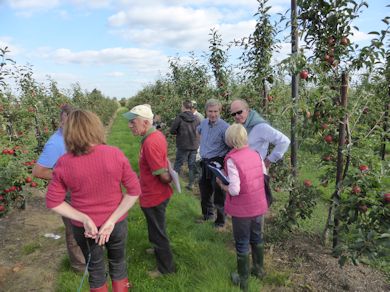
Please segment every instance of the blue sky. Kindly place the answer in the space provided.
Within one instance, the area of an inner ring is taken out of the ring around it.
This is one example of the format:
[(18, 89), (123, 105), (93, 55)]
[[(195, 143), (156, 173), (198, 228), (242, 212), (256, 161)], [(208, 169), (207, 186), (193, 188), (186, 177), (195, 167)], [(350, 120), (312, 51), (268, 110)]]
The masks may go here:
[[(93, 1), (77, 0), (0, 0), (0, 47), (8, 46), (11, 51), (10, 56), (20, 65), (29, 64), (33, 65), (34, 78), (40, 82), (45, 82), (48, 76), (57, 81), (60, 89), (66, 89), (76, 82), (80, 83), (82, 89), (91, 90), (96, 87), (107, 96), (120, 98), (132, 96), (146, 85), (152, 83), (167, 72), (169, 56), (188, 56), (188, 51), (201, 52), (207, 50), (210, 28), (217, 28), (225, 43), (248, 35), (254, 30), (255, 20), (253, 16), (257, 9), (257, 0), (97, 0)], [(369, 8), (364, 10), (361, 16), (355, 24), (361, 29), (350, 39), (359, 44), (363, 44), (370, 39), (368, 32), (385, 28), (381, 19), (390, 14), (390, 8), (385, 6), (390, 4), (390, 0), (368, 0)], [(289, 8), (290, 0), (270, 0), (271, 13), (284, 12)], [(281, 55), (290, 53), (290, 44), (282, 44)]]

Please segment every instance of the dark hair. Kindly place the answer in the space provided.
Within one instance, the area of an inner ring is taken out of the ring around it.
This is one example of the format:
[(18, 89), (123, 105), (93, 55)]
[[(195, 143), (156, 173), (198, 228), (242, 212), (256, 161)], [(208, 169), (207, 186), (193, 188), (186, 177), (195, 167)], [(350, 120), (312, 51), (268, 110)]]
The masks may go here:
[(191, 110), (193, 106), (191, 101), (189, 100), (184, 100), (182, 104), (185, 109), (190, 110)]
[(74, 109), (71, 105), (67, 104), (64, 104), (60, 106), (60, 116), (65, 113), (65, 114), (69, 115)]

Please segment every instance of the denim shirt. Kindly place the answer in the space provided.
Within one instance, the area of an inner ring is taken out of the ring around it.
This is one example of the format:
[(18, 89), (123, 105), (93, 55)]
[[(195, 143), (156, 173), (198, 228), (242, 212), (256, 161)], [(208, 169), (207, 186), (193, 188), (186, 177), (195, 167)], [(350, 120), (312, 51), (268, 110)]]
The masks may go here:
[(198, 132), (201, 136), (200, 145), (200, 155), (202, 159), (208, 159), (216, 157), (224, 157), (229, 150), (229, 148), (225, 142), (225, 132), (230, 125), (223, 120), (219, 119), (214, 123), (210, 123), (208, 119), (204, 119), (198, 127)]

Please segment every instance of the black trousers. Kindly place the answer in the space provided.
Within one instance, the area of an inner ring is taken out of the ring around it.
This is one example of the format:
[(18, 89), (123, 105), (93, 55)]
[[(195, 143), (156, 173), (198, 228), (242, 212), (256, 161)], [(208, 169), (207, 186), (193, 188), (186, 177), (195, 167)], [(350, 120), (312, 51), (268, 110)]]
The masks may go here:
[(141, 208), (145, 216), (147, 223), (149, 241), (150, 241), (154, 248), (157, 264), (157, 268), (162, 274), (173, 273), (175, 270), (172, 252), (170, 247), (170, 243), (166, 231), (166, 226), (165, 213), (169, 200), (169, 198), (157, 206), (146, 208)]
[(202, 168), (202, 175), (199, 181), (199, 186), (201, 197), (201, 205), (203, 217), (206, 220), (210, 219), (214, 214), (214, 206), (217, 212), (217, 216), (215, 221), (215, 225), (223, 226), (225, 222), (225, 214), (224, 210), (225, 198), (226, 194), (216, 183), (216, 178), (214, 174), (207, 168), (207, 164), (212, 161), (216, 161), (223, 165), (223, 158), (217, 158), (219, 159), (207, 160), (202, 160), (201, 164)]
[[(84, 228), (75, 226), (73, 224), (73, 232), (75, 239), (84, 255), (86, 263), (90, 252), (91, 256), (88, 268), (89, 276), (89, 284), (91, 288), (98, 288), (102, 286), (106, 283), (107, 279), (104, 260), (104, 251), (103, 246), (99, 246), (94, 239), (85, 238), (84, 233)], [(127, 239), (128, 228), (127, 219), (120, 222), (116, 223), (109, 240), (105, 245), (107, 251), (109, 267), (109, 273), (112, 280), (117, 281), (128, 277), (127, 272), (126, 255), (125, 250)]]

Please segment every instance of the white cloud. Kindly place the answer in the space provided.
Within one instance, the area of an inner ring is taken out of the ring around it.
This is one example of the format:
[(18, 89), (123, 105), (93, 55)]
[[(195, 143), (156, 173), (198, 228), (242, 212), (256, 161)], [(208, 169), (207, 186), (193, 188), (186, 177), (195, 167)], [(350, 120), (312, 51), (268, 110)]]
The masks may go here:
[(46, 59), (50, 59), (54, 62), (65, 64), (67, 63), (84, 64), (94, 65), (113, 64), (122, 64), (126, 65), (145, 62), (145, 61), (152, 62), (162, 62), (159, 60), (166, 60), (165, 56), (158, 51), (133, 48), (110, 48), (99, 50), (89, 50), (74, 52), (69, 49), (63, 48), (53, 50), (49, 48), (41, 48), (36, 51), (36, 55)]
[(371, 39), (372, 37), (367, 33), (360, 31), (355, 30), (357, 29), (352, 29), (352, 34), (354, 34), (350, 37), (352, 42), (356, 42), (367, 41)]
[(121, 77), (125, 76), (125, 73), (116, 71), (112, 72), (110, 72), (106, 74), (107, 76), (114, 77)]
[(8, 49), (9, 53), (7, 53), (7, 57), (11, 57), (11, 58), (23, 52), (23, 49), (16, 44), (14, 42), (12, 37), (6, 36), (0, 36), (0, 48), (4, 49), (6, 46)]
[(95, 9), (105, 8), (110, 7), (113, 2), (115, 2), (116, 1), (106, 0), (92, 0), (94, 1), (88, 0), (68, 0), (63, 2), (69, 2), (78, 7), (85, 7)]
[(11, 8), (19, 10), (30, 10), (49, 9), (58, 6), (60, 2), (59, 0), (44, 0), (46, 1), (38, 0), (9, 0), (7, 1)]
[(125, 11), (121, 11), (109, 17), (108, 22), (111, 27), (113, 33), (121, 35), (124, 39), (133, 41), (147, 47), (161, 45), (173, 48), (187, 50), (196, 50), (202, 48), (203, 46), (207, 47), (208, 34), (211, 28), (216, 26), (218, 21), (224, 16), (215, 10), (207, 10), (179, 7), (160, 7), (162, 6), (151, 9), (144, 7), (135, 7)]

